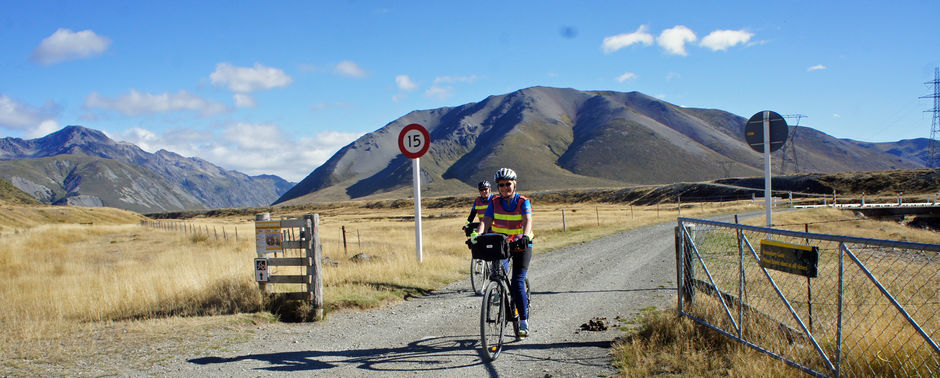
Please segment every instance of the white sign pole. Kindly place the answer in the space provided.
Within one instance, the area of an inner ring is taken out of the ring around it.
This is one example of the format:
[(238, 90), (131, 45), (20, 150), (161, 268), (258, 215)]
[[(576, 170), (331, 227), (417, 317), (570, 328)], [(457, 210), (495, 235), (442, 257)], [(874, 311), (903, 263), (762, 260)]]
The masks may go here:
[(770, 111), (763, 111), (763, 136), (764, 158), (765, 182), (765, 187), (764, 191), (766, 212), (765, 218), (767, 227), (772, 227), (772, 203), (771, 176), (770, 123)]
[(420, 169), (419, 158), (413, 159), (413, 171), (414, 193), (415, 219), (415, 228), (416, 248), (417, 260), (420, 264), (423, 260), (422, 239), (421, 205), (420, 188)]

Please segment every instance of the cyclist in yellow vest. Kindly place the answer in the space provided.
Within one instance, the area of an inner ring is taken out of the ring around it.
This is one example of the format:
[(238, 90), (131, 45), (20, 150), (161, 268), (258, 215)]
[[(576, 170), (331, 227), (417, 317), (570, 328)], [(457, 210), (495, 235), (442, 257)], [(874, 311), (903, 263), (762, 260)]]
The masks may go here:
[(483, 217), (488, 207), (490, 199), (492, 198), (490, 181), (483, 180), (478, 183), (479, 197), (475, 198), (472, 208), (466, 222), (466, 226), (473, 222), (475, 217), (479, 217), (479, 221), (482, 222)]
[(516, 184), (517, 174), (510, 168), (500, 168), (493, 177), (498, 187), (499, 195), (492, 198), (477, 232), (481, 234), (486, 230), (507, 235), (510, 245), (516, 247), (512, 249), (512, 261), (513, 265), (510, 290), (520, 316), (520, 327), (518, 336), (522, 338), (527, 337), (529, 332), (528, 315), (528, 299), (525, 294), (525, 280), (527, 271), (532, 255), (532, 241), (534, 237), (532, 219), (532, 209), (530, 200), (516, 192)]

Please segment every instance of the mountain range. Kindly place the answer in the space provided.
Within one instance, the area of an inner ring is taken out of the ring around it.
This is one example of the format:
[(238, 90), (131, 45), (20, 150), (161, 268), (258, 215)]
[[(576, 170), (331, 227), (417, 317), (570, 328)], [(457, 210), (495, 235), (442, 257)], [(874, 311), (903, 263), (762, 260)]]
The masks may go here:
[[(531, 87), (506, 94), (490, 96), (481, 101), (460, 106), (414, 111), (347, 145), (278, 199), (275, 204), (294, 204), (352, 199), (409, 197), (412, 186), (412, 163), (400, 153), (397, 138), (407, 124), (418, 123), (429, 131), (431, 142), (428, 152), (420, 159), (422, 192), (429, 196), (473, 193), (478, 180), (491, 178), (496, 169), (507, 166), (517, 171), (521, 191), (609, 187), (696, 181), (763, 175), (763, 157), (744, 141), (746, 118), (722, 110), (681, 107), (637, 92), (585, 91), (567, 88)], [(772, 154), (775, 173), (863, 171), (924, 168), (927, 138), (887, 143), (870, 143), (836, 138), (807, 126), (790, 126), (787, 145)]]
[(199, 158), (185, 157), (165, 150), (149, 153), (130, 143), (116, 142), (100, 131), (79, 126), (69, 126), (41, 138), (27, 140), (9, 137), (0, 139), (0, 178), (45, 203), (87, 206), (106, 206), (126, 209), (144, 213), (174, 210), (260, 206), (269, 204), (288, 190), (294, 184), (273, 175), (249, 176), (236, 171), (226, 170)]
[[(245, 207), (358, 199), (409, 198), (412, 193), (412, 163), (398, 151), (398, 134), (407, 124), (419, 123), (430, 132), (430, 150), (420, 160), (422, 193), (431, 197), (473, 193), (478, 180), (491, 178), (496, 169), (509, 166), (518, 172), (520, 191), (626, 187), (640, 185), (703, 181), (734, 177), (762, 177), (763, 157), (746, 144), (743, 132), (747, 118), (720, 110), (681, 107), (637, 92), (585, 91), (567, 88), (532, 87), (458, 106), (414, 111), (345, 146), (296, 185), (273, 175), (250, 176), (165, 150), (149, 153), (132, 144), (114, 141), (100, 131), (80, 126), (68, 126), (47, 136), (30, 140), (9, 137), (0, 139), (0, 178), (45, 203), (115, 207), (146, 213), (201, 209)], [(807, 126), (790, 126), (787, 144), (772, 154), (774, 175), (924, 168), (929, 139), (923, 138), (881, 144), (839, 139)]]

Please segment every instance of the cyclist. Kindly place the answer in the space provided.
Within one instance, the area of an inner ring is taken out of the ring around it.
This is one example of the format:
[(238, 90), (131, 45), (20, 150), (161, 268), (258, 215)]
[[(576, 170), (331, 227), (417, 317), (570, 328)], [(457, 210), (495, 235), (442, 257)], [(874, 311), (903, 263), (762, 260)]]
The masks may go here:
[(511, 168), (501, 168), (493, 175), (498, 187), (499, 195), (492, 197), (476, 233), (482, 233), (486, 230), (507, 235), (511, 244), (522, 248), (512, 248), (512, 261), (513, 265), (510, 290), (519, 313), (520, 324), (518, 337), (522, 338), (527, 337), (529, 332), (528, 317), (528, 299), (525, 293), (525, 278), (532, 254), (532, 241), (533, 237), (532, 210), (530, 200), (516, 192), (517, 175)]
[(491, 186), (490, 182), (486, 180), (483, 180), (478, 183), (479, 197), (475, 198), (472, 208), (465, 224), (468, 225), (473, 222), (475, 217), (479, 217), (479, 221), (482, 221), (490, 200), (493, 196), (491, 193)]

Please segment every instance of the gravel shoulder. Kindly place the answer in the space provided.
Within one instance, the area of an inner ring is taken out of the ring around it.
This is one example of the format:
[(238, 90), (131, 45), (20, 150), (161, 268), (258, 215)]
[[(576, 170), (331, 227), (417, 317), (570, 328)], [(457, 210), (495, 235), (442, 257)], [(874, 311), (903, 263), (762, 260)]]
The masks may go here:
[[(479, 349), (479, 311), (481, 297), (473, 295), (468, 280), (456, 282), (434, 292), (379, 309), (360, 312), (348, 311), (329, 314), (326, 322), (263, 325), (250, 341), (210, 355), (178, 356), (161, 362), (149, 369), (131, 375), (267, 376), (297, 374), (319, 376), (547, 376), (589, 376), (612, 375), (617, 371), (609, 364), (609, 347), (616, 338), (622, 335), (617, 318), (632, 319), (642, 308), (671, 306), (674, 295), (675, 275), (673, 222), (625, 232), (536, 255), (530, 264), (529, 279), (532, 287), (531, 336), (521, 342), (511, 339), (495, 362), (485, 363)], [(599, 316), (605, 318), (613, 327), (604, 331), (581, 330), (581, 325)]]

